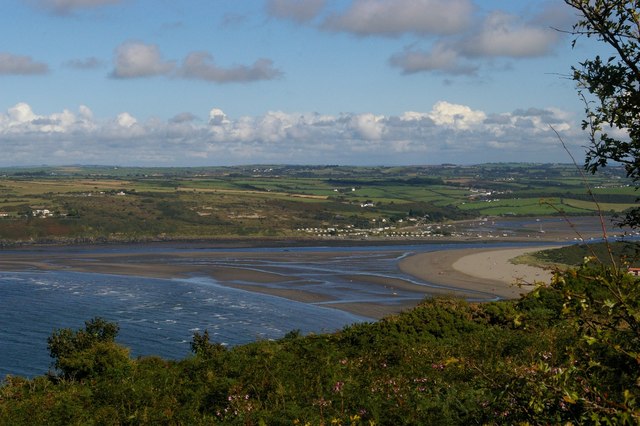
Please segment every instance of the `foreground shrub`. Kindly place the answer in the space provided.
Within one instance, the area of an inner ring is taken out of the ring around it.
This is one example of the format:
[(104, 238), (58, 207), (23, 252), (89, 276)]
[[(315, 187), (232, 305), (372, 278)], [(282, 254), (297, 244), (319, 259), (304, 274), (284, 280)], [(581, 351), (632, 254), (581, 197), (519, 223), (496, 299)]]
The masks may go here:
[(85, 322), (85, 328), (75, 331), (68, 329), (55, 330), (48, 339), (48, 348), (51, 356), (54, 360), (54, 367), (60, 371), (62, 377), (80, 379), (96, 376), (104, 373), (123, 370), (129, 363), (129, 351), (114, 342), (120, 327), (115, 323), (111, 323), (101, 318), (97, 317)]
[(562, 356), (553, 356), (552, 352), (544, 353), (536, 362), (514, 369), (513, 386), (522, 389), (517, 399), (522, 416), (538, 423), (574, 422), (579, 423), (592, 422), (598, 424), (638, 424), (640, 420), (640, 288), (638, 280), (623, 269), (597, 263), (588, 262), (578, 269), (556, 274), (552, 282), (535, 292), (551, 293), (563, 301), (561, 314), (565, 320), (564, 324), (571, 333), (570, 343), (562, 347)]

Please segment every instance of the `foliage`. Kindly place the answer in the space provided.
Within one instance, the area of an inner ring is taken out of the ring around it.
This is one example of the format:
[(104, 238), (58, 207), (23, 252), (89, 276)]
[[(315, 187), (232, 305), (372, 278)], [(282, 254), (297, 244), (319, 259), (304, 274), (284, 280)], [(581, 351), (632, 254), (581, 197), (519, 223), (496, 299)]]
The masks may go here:
[(216, 343), (211, 343), (209, 334), (207, 329), (202, 334), (195, 332), (192, 339), (191, 345), (191, 351), (196, 355), (203, 358), (212, 358), (216, 356), (225, 352), (226, 348), (222, 344)]
[[(587, 169), (594, 172), (605, 166), (611, 161), (624, 164), (627, 176), (637, 183), (640, 179), (640, 67), (640, 27), (639, 2), (635, 0), (565, 0), (566, 4), (576, 9), (580, 15), (580, 20), (573, 26), (573, 32), (578, 36), (594, 37), (610, 49), (611, 53), (606, 59), (599, 56), (581, 62), (579, 67), (573, 67), (573, 77), (586, 104), (586, 118), (583, 123), (583, 128), (590, 131), (591, 145), (587, 151), (586, 162)], [(640, 211), (635, 207), (622, 223), (635, 227), (640, 226)]]
[(55, 368), (59, 370), (64, 378), (82, 379), (112, 371), (121, 371), (128, 365), (128, 350), (116, 344), (114, 340), (119, 330), (119, 325), (111, 323), (99, 317), (97, 317), (85, 322), (85, 328), (77, 331), (73, 331), (67, 328), (54, 331), (48, 339), (48, 347), (51, 357), (55, 360), (53, 364)]
[(518, 398), (523, 417), (536, 423), (561, 423), (566, 422), (604, 424), (637, 424), (640, 420), (640, 326), (640, 288), (636, 279), (625, 271), (611, 266), (588, 262), (580, 268), (557, 274), (550, 285), (537, 290), (529, 297), (538, 297), (541, 291), (554, 294), (562, 301), (562, 315), (573, 338), (566, 347), (562, 358), (553, 356), (551, 351), (534, 363), (517, 370), (512, 384), (523, 390)]
[(634, 241), (620, 241), (611, 243), (602, 243), (578, 244), (570, 245), (555, 249), (543, 250), (532, 254), (533, 259), (533, 263), (540, 265), (565, 265), (573, 267), (580, 267), (584, 262), (586, 258), (593, 258), (603, 264), (611, 264), (611, 258), (619, 260), (620, 266), (625, 265), (635, 266), (640, 264), (640, 245)]

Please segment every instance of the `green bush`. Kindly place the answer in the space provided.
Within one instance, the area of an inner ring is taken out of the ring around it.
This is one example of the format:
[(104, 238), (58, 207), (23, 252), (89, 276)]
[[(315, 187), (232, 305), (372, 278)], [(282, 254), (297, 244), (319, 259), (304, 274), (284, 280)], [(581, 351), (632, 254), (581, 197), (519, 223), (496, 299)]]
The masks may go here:
[(97, 317), (85, 322), (85, 328), (77, 331), (67, 329), (55, 330), (48, 339), (48, 347), (50, 355), (54, 360), (54, 367), (60, 371), (63, 377), (81, 379), (96, 376), (108, 372), (119, 371), (129, 365), (129, 350), (118, 345), (114, 341), (120, 328), (117, 324), (108, 322), (101, 318)]

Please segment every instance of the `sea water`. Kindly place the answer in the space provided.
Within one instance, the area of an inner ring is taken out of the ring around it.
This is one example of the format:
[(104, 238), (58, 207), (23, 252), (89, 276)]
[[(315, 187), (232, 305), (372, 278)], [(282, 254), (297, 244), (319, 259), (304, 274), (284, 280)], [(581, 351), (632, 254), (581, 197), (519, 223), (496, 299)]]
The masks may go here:
[[(8, 374), (30, 377), (46, 373), (52, 362), (47, 349), (47, 339), (54, 330), (63, 328), (80, 329), (85, 321), (98, 316), (121, 325), (117, 341), (130, 348), (132, 357), (158, 355), (165, 358), (178, 359), (188, 356), (193, 333), (207, 330), (212, 341), (228, 345), (237, 345), (261, 339), (277, 339), (292, 330), (300, 330), (303, 334), (335, 331), (353, 323), (371, 320), (336, 309), (334, 304), (310, 304), (223, 286), (210, 277), (195, 277), (184, 279), (161, 279), (64, 271), (31, 271), (27, 272), (0, 272), (0, 380)], [(403, 274), (397, 268), (398, 260), (412, 253), (454, 248), (475, 247), (479, 244), (444, 245), (426, 244), (415, 246), (318, 247), (237, 249), (243, 252), (331, 251), (340, 255), (314, 261), (307, 259), (275, 261), (262, 258), (248, 259), (221, 259), (217, 257), (177, 260), (191, 263), (208, 262), (213, 266), (232, 266), (273, 272), (314, 283), (314, 291), (341, 302), (379, 301), (388, 295), (375, 294), (375, 287), (350, 282), (347, 277), (351, 274), (364, 274), (401, 278), (415, 283), (427, 285)], [(115, 248), (68, 249), (70, 256), (74, 252), (159, 253), (166, 249), (136, 246)], [(420, 300), (425, 295), (407, 292), (394, 295), (394, 300)], [(166, 250), (174, 252), (181, 250), (174, 247)]]
[(95, 274), (51, 271), (41, 272), (0, 273), (0, 377), (7, 375), (33, 376), (46, 373), (52, 361), (48, 354), (47, 339), (54, 329), (67, 328), (77, 329), (84, 327), (84, 321), (97, 316), (116, 322), (121, 326), (117, 341), (131, 349), (132, 356), (157, 355), (168, 358), (183, 358), (190, 353), (190, 343), (194, 332), (208, 330), (211, 340), (228, 345), (236, 345), (260, 339), (279, 338), (292, 329), (299, 329), (302, 333), (334, 331), (348, 324), (365, 320), (360, 317), (336, 310), (221, 286), (211, 279), (203, 278), (169, 280)]

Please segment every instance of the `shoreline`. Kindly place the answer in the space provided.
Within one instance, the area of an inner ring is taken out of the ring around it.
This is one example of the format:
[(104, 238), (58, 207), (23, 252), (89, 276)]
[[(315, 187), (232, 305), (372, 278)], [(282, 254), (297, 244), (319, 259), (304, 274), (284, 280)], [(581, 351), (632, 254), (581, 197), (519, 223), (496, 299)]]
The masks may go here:
[(269, 237), (253, 238), (239, 237), (237, 238), (187, 239), (175, 239), (140, 241), (107, 241), (81, 242), (69, 241), (0, 243), (0, 257), (4, 253), (14, 253), (40, 251), (87, 250), (105, 248), (134, 248), (143, 246), (157, 248), (169, 247), (173, 248), (198, 250), (203, 249), (225, 249), (234, 250), (241, 249), (274, 248), (353, 247), (384, 246), (401, 248), (405, 246), (430, 244), (437, 245), (448, 245), (485, 244), (489, 246), (497, 243), (526, 244), (536, 243), (545, 244), (559, 243), (558, 239), (553, 238), (532, 240), (524, 237), (520, 238), (495, 238), (491, 240), (486, 240), (470, 238), (442, 237), (436, 238), (387, 238), (383, 237), (354, 239), (330, 238), (295, 238)]
[[(529, 283), (536, 280), (548, 280), (544, 270), (524, 265), (511, 265), (509, 260), (525, 252), (532, 252), (552, 246), (537, 246), (498, 248), (489, 246), (474, 248), (453, 248), (413, 254), (399, 261), (396, 267), (409, 278), (378, 276), (372, 273), (337, 273), (337, 277), (348, 282), (365, 293), (376, 293), (375, 297), (359, 301), (342, 299), (338, 296), (315, 289), (313, 279), (300, 278), (283, 271), (254, 267), (253, 262), (282, 261), (283, 257), (300, 262), (331, 262), (345, 253), (330, 250), (314, 252), (286, 250), (274, 252), (248, 251), (219, 251), (213, 252), (189, 250), (132, 253), (84, 252), (80, 249), (71, 253), (60, 250), (47, 250), (0, 252), (0, 271), (67, 271), (122, 275), (166, 279), (177, 279), (198, 276), (210, 277), (221, 285), (284, 298), (304, 303), (311, 303), (345, 311), (375, 320), (413, 308), (428, 296), (449, 295), (476, 301), (487, 301), (516, 298), (534, 287), (527, 285), (517, 287), (510, 284), (519, 279)], [(403, 247), (394, 245), (384, 252), (390, 259), (401, 254)], [(411, 276), (426, 283), (412, 282)]]
[[(293, 234), (274, 236), (242, 236), (238, 235), (200, 236), (186, 235), (123, 237), (67, 237), (18, 240), (0, 240), (0, 251), (47, 249), (78, 247), (121, 247), (142, 245), (161, 247), (165, 245), (189, 247), (230, 248), (271, 247), (355, 246), (382, 245), (398, 246), (416, 244), (496, 243), (503, 242), (528, 244), (526, 243), (569, 243), (578, 241), (580, 236), (590, 240), (602, 238), (601, 224), (598, 217), (593, 215), (572, 216), (568, 218), (552, 216), (491, 216), (479, 218), (448, 221), (443, 225), (457, 227), (461, 233), (446, 235), (431, 235), (422, 237), (371, 235), (365, 237), (349, 236), (336, 237)], [(572, 222), (572, 226), (567, 225), (567, 221)]]

